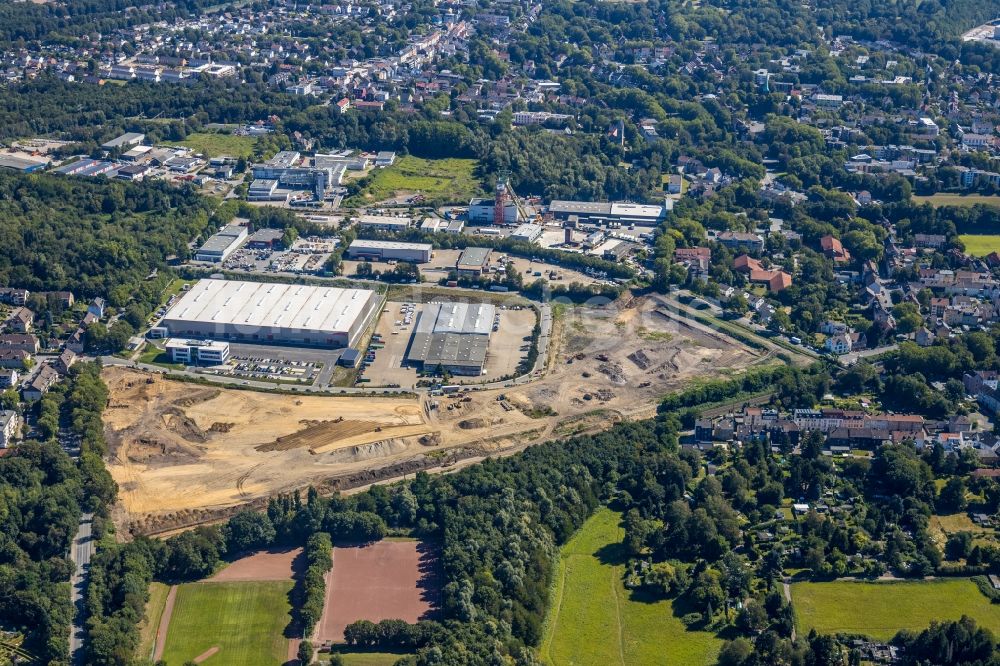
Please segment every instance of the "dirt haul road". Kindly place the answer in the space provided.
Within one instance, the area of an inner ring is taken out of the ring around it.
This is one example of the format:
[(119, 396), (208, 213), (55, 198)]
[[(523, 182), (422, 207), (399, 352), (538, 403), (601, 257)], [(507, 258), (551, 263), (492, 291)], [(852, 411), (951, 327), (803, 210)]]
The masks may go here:
[(135, 533), (160, 533), (224, 517), (244, 504), (259, 504), (274, 494), (313, 485), (325, 491), (342, 490), (482, 456), (508, 452), (548, 439), (603, 429), (620, 420), (651, 417), (661, 396), (695, 378), (712, 378), (761, 362), (761, 355), (723, 335), (690, 328), (657, 313), (655, 303), (643, 299), (613, 308), (562, 308), (556, 320), (549, 366), (544, 377), (527, 385), (465, 393), (450, 397), (398, 398), (328, 397), (278, 394), (194, 385), (120, 367), (105, 368), (103, 375), (112, 396), (104, 417), (111, 454), (109, 469), (120, 487), (120, 502), (115, 517), (120, 526)]

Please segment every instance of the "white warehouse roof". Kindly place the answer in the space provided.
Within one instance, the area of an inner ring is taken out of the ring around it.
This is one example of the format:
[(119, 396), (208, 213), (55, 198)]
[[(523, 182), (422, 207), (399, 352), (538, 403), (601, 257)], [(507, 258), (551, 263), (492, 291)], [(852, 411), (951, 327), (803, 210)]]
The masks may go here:
[(364, 239), (356, 239), (348, 246), (352, 249), (375, 249), (398, 250), (412, 250), (433, 251), (433, 245), (429, 243), (414, 243), (394, 241), (388, 241)]
[(164, 322), (194, 322), (252, 328), (276, 328), (336, 333), (349, 331), (356, 320), (363, 316), (370, 301), (375, 295), (372, 290), (205, 279), (200, 281), (173, 306), (164, 318)]

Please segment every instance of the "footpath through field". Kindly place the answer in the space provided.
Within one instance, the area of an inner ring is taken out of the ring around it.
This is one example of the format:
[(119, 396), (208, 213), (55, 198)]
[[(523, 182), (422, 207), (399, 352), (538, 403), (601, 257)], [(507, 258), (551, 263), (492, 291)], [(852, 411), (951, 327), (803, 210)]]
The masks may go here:
[(671, 600), (640, 599), (624, 587), (623, 578), (625, 559), (621, 542), (625, 532), (620, 526), (621, 515), (604, 507), (597, 511), (562, 549), (540, 652), (543, 661), (551, 666), (660, 666), (664, 664), (707, 665), (715, 663), (722, 641), (712, 633), (688, 629), (679, 617), (688, 611)]

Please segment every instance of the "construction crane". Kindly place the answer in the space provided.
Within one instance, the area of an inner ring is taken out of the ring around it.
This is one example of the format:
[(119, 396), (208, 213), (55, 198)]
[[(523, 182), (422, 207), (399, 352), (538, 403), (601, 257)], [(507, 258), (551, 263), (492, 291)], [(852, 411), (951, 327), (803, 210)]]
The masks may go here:
[(510, 184), (510, 171), (505, 169), (498, 176), (495, 191), (494, 216), (493, 224), (497, 226), (502, 226), (506, 223), (505, 216), (505, 210), (507, 205), (511, 202), (515, 205), (517, 212), (517, 221), (527, 220), (529, 217), (520, 200), (517, 196)]

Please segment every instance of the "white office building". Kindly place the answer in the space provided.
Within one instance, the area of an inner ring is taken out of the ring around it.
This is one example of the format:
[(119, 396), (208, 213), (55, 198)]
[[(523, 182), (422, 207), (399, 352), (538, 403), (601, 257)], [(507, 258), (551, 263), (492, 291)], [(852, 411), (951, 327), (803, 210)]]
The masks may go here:
[(230, 345), (226, 342), (208, 340), (174, 339), (167, 340), (165, 347), (170, 357), (172, 362), (188, 365), (221, 365), (228, 360), (230, 353)]

